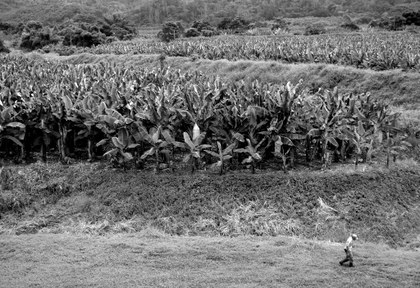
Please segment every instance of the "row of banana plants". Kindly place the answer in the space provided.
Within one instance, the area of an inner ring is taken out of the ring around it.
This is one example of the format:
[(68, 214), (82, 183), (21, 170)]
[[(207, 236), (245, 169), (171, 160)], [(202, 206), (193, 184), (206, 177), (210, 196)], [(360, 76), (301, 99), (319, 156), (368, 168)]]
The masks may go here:
[(113, 64), (83, 65), (73, 65), (9, 56), (0, 59), (0, 149), (6, 150), (15, 147), (14, 153), (21, 158), (29, 158), (39, 151), (45, 161), (48, 153), (57, 153), (62, 161), (67, 162), (79, 154), (90, 160), (106, 156), (113, 164), (121, 167), (151, 165), (158, 171), (164, 166), (174, 169), (181, 160), (191, 166), (192, 172), (205, 166), (218, 167), (220, 173), (224, 173), (227, 167), (233, 168), (245, 165), (253, 171), (263, 163), (277, 159), (281, 169), (285, 171), (297, 161), (327, 165), (333, 161), (343, 161), (354, 158), (356, 164), (360, 161), (369, 161), (376, 152), (387, 151), (388, 157), (409, 146), (404, 140), (407, 135), (398, 129), (397, 114), (392, 114), (387, 106), (371, 99), (369, 95), (342, 95), (336, 90), (310, 94), (303, 83), (279, 85), (255, 81), (251, 83), (240, 82), (226, 83), (217, 77), (208, 77), (199, 72), (185, 73), (168, 69), (148, 70), (137, 67), (126, 67)]
[(288, 36), (222, 36), (209, 38), (187, 39), (182, 39), (167, 43), (157, 41), (136, 41), (118, 42), (100, 45), (85, 51), (97, 54), (127, 54), (131, 53), (138, 54), (162, 53), (171, 56), (197, 57), (214, 60), (220, 59), (237, 60), (241, 59), (254, 60), (272, 60), (290, 63), (321, 63), (345, 65), (376, 70), (403, 69), (407, 70), (420, 71), (420, 39), (417, 35), (404, 32), (392, 33), (357, 33), (340, 35), (336, 34), (309, 36), (292, 35)]

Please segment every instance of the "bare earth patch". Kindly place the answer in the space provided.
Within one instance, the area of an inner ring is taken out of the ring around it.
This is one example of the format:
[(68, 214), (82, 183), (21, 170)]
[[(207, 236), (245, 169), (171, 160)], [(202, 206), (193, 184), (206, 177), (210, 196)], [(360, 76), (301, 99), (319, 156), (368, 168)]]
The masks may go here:
[(355, 247), (355, 268), (342, 267), (337, 264), (344, 255), (341, 243), (321, 242), (281, 236), (275, 237), (189, 237), (167, 236), (153, 231), (128, 234), (110, 234), (103, 236), (92, 236), (67, 234), (1, 235), (0, 242), (0, 287), (350, 287), (420, 287), (420, 252), (415, 250), (395, 250), (382, 245), (361, 243)]

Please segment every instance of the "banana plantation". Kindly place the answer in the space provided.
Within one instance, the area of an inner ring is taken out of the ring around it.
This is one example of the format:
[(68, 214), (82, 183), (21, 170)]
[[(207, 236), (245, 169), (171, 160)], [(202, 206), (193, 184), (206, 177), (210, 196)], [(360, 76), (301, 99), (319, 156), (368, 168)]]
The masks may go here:
[(420, 39), (417, 35), (397, 32), (393, 33), (376, 33), (364, 33), (334, 34), (310, 36), (237, 36), (202, 38), (193, 40), (182, 39), (167, 43), (155, 40), (143, 41), (119, 42), (100, 45), (93, 48), (81, 50), (81, 51), (97, 54), (156, 54), (163, 53), (170, 56), (196, 57), (213, 60), (225, 59), (230, 60), (266, 60), (281, 61), (287, 63), (321, 63), (351, 66), (359, 68), (378, 70), (401, 69), (416, 71), (420, 71), (420, 58), (419, 53)]
[(209, 77), (197, 72), (184, 74), (167, 68), (148, 70), (137, 67), (125, 67), (112, 64), (84, 65), (80, 66), (30, 59), (17, 56), (0, 57), (0, 146), (2, 158), (21, 162), (39, 157), (46, 162), (49, 157), (59, 157), (61, 161), (106, 159), (116, 167), (129, 168), (175, 169), (182, 166), (193, 171), (210, 168), (222, 174), (234, 169), (249, 169), (253, 172), (269, 163), (274, 163), (278, 170), (286, 171), (299, 163), (317, 167), (326, 167), (333, 162), (353, 161), (357, 163), (369, 161), (378, 154), (386, 155), (388, 160), (410, 145), (404, 140), (407, 135), (398, 128), (398, 115), (391, 113), (389, 107), (371, 99), (369, 94), (341, 94), (337, 89), (310, 93), (303, 83), (286, 83), (282, 85), (254, 82), (224, 83), (219, 77)]

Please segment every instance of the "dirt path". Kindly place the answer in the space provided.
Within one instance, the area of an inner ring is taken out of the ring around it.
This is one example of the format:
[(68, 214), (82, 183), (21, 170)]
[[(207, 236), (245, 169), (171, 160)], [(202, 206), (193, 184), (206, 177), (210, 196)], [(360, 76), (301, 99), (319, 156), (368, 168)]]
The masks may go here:
[(366, 243), (360, 244), (355, 250), (356, 268), (341, 267), (337, 263), (343, 256), (341, 244), (324, 242), (317, 242), (300, 239), (284, 237), (258, 238), (254, 237), (240, 238), (171, 237), (148, 232), (139, 234), (125, 234), (98, 236), (55, 234), (44, 234), (13, 236), (0, 235), (0, 287), (349, 287), (420, 287), (420, 252), (414, 251), (395, 250)]

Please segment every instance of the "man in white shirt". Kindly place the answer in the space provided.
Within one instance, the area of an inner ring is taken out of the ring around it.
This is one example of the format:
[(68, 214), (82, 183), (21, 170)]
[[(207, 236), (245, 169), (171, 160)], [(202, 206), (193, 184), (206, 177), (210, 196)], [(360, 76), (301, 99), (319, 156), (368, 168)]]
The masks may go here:
[(347, 239), (346, 244), (344, 249), (346, 254), (346, 258), (339, 262), (341, 266), (342, 265), (349, 261), (349, 267), (354, 267), (353, 262), (353, 254), (352, 250), (353, 246), (353, 241), (358, 240), (358, 236), (355, 234), (353, 234)]

